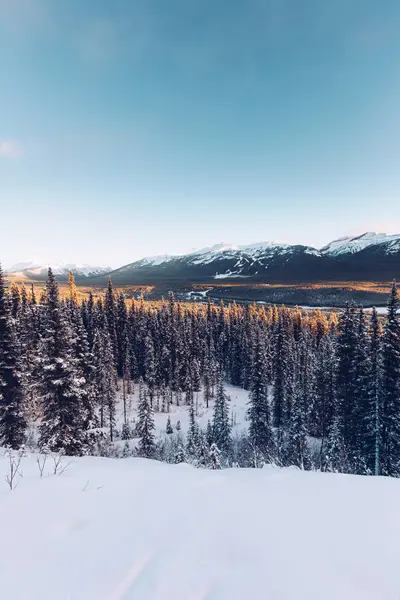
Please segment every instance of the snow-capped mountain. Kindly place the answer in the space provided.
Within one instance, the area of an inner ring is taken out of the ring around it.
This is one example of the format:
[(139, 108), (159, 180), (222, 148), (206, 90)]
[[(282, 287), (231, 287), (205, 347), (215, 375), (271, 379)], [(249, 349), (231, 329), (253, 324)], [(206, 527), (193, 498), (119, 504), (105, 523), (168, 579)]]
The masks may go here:
[[(94, 266), (86, 264), (73, 264), (63, 263), (49, 264), (59, 280), (66, 280), (71, 269), (77, 279), (100, 284), (105, 282), (105, 275), (111, 274), (113, 282), (117, 285), (144, 284), (148, 285), (163, 281), (167, 284), (174, 282), (188, 282), (197, 283), (236, 279), (242, 283), (283, 283), (342, 281), (387, 281), (395, 278), (400, 280), (400, 235), (368, 232), (358, 236), (346, 237), (335, 240), (320, 249), (303, 245), (293, 245), (272, 241), (243, 245), (237, 245), (223, 242), (181, 255), (161, 255), (146, 257), (114, 270), (106, 266)], [(31, 261), (13, 265), (8, 271), (39, 280), (43, 280), (47, 277), (48, 264)]]
[(111, 270), (109, 266), (94, 266), (87, 264), (65, 263), (55, 263), (41, 264), (37, 261), (29, 261), (17, 263), (5, 270), (9, 273), (17, 274), (17, 273), (30, 278), (42, 280), (47, 277), (48, 268), (50, 267), (55, 275), (61, 280), (67, 278), (71, 270), (76, 278), (86, 278), (93, 277), (107, 273)]
[(400, 234), (387, 235), (386, 233), (367, 232), (361, 235), (352, 237), (344, 237), (333, 241), (323, 248), (321, 249), (321, 253), (330, 256), (337, 256), (357, 253), (367, 248), (375, 246), (380, 246), (383, 252), (387, 254), (393, 254), (400, 251)]
[(326, 260), (319, 251), (311, 247), (273, 242), (264, 242), (248, 245), (235, 245), (222, 242), (187, 254), (176, 256), (159, 256), (141, 259), (112, 272), (112, 279), (117, 284), (126, 284), (139, 281), (162, 280), (179, 280), (196, 281), (230, 279), (247, 279), (261, 282), (267, 278), (278, 276), (278, 271), (284, 271), (287, 276), (296, 278), (302, 263), (312, 264), (315, 269), (317, 262), (322, 265)]
[(145, 283), (161, 281), (177, 281), (200, 282), (216, 280), (241, 280), (246, 279), (248, 283), (293, 282), (308, 282), (342, 280), (385, 280), (400, 276), (400, 235), (388, 235), (369, 232), (359, 236), (341, 238), (332, 242), (321, 249), (317, 249), (310, 246), (298, 245), (269, 241), (246, 245), (237, 245), (223, 242), (178, 256), (164, 255), (138, 260), (112, 272), (112, 278), (116, 284)]

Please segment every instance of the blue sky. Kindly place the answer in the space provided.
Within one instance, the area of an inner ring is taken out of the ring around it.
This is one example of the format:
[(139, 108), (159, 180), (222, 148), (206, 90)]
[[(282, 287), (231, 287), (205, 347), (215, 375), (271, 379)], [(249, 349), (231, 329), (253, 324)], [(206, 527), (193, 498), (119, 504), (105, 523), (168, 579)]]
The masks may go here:
[(1, 217), (0, 260), (5, 264), (27, 259), (121, 265), (145, 255), (183, 252), (220, 241), (246, 243), (272, 239), (320, 246), (338, 236), (372, 230), (400, 232), (400, 1), (389, 0), (141, 0), (0, 0), (0, 201)]

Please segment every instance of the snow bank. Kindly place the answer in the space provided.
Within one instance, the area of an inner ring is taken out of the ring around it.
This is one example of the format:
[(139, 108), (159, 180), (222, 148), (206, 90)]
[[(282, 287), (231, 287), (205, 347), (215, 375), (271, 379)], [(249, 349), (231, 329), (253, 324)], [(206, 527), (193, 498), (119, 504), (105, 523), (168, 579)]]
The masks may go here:
[[(62, 476), (40, 476), (34, 457), (24, 459), (23, 468), (24, 475), (15, 491), (9, 492), (2, 476), (0, 483), (0, 597), (9, 600), (240, 600), (247, 598), (254, 600), (394, 600), (400, 596), (400, 481), (387, 479), (299, 472), (294, 469), (203, 471), (184, 465), (173, 466), (140, 459), (115, 460), (98, 458), (76, 458)], [(0, 457), (0, 475), (7, 471), (6, 458)]]

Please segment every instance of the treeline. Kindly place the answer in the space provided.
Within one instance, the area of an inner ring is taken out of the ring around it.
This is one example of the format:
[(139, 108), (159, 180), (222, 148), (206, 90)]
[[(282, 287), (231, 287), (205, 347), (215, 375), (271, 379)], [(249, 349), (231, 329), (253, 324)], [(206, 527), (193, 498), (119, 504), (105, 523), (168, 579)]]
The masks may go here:
[[(395, 283), (389, 298), (386, 317), (380, 319), (375, 310), (368, 316), (360, 306), (348, 305), (338, 316), (315, 311), (304, 315), (300, 310), (252, 305), (183, 305), (172, 296), (155, 306), (140, 300), (128, 301), (109, 284), (104, 297), (96, 301), (91, 294), (79, 304), (71, 274), (68, 299), (62, 300), (54, 277), (50, 269), (46, 287), (39, 299), (34, 290), (13, 284), (8, 290), (0, 271), (0, 444), (17, 449), (25, 443), (29, 427), (37, 424), (37, 445), (41, 449), (75, 455), (96, 452), (106, 429), (111, 442), (116, 437), (116, 389), (121, 390), (124, 416), (122, 438), (139, 437), (138, 454), (175, 462), (186, 460), (204, 466), (218, 467), (222, 465), (259, 466), (265, 462), (338, 472), (398, 476), (400, 468), (400, 304)], [(234, 436), (224, 381), (249, 390), (248, 432)], [(155, 440), (154, 411), (169, 412), (172, 403), (188, 406), (189, 426), (186, 438), (180, 430), (174, 432), (169, 418), (163, 440)], [(213, 418), (203, 431), (196, 421), (196, 397), (201, 389), (207, 406), (213, 400)], [(126, 402), (135, 384), (139, 390), (138, 414), (134, 432), (129, 427)]]

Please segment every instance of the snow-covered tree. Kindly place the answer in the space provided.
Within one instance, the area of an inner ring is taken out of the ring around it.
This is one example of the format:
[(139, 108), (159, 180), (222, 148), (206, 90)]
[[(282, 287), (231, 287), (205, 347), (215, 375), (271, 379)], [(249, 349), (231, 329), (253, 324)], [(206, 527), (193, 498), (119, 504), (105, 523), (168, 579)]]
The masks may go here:
[(155, 428), (153, 412), (148, 391), (142, 383), (139, 388), (138, 420), (136, 429), (139, 440), (139, 444), (138, 448), (140, 456), (148, 458), (153, 458), (155, 451), (155, 439), (154, 432)]
[(25, 414), (25, 391), (23, 383), (23, 374), (20, 341), (17, 337), (9, 300), (6, 295), (2, 271), (0, 265), (0, 445), (8, 446), (14, 449), (20, 448), (25, 442), (27, 424)]
[(60, 303), (58, 286), (51, 269), (49, 269), (46, 287), (46, 297), (44, 322), (45, 328), (41, 346), (42, 402), (43, 415), (40, 430), (39, 445), (55, 452), (63, 451), (69, 455), (80, 455), (86, 452), (88, 443), (85, 426), (85, 413), (82, 400), (84, 393), (83, 386), (85, 382), (82, 372), (79, 368), (79, 361), (74, 352), (74, 335), (71, 325), (68, 321)]

